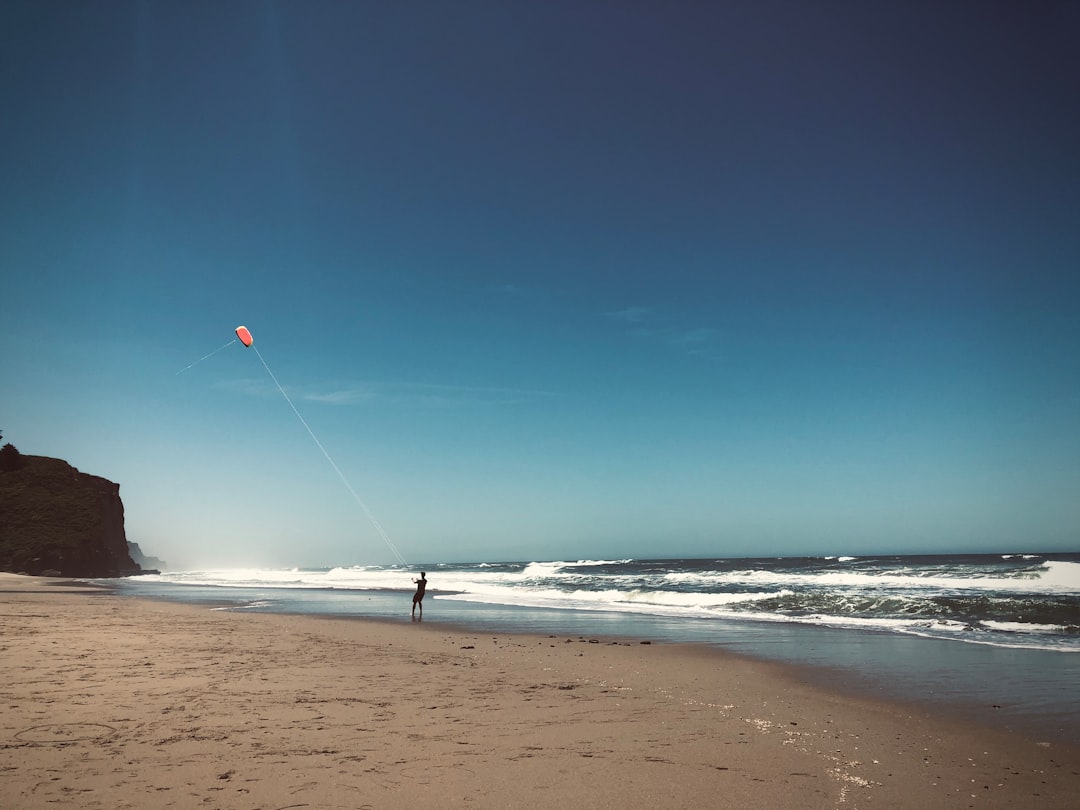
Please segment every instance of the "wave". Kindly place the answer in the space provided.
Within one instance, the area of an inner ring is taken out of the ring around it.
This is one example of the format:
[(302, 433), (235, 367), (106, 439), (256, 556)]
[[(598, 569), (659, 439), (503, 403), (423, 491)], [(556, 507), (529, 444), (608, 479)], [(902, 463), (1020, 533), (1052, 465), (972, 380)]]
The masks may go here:
[[(923, 569), (864, 570), (860, 569), (772, 570), (761, 569), (678, 571), (658, 569), (636, 570), (625, 561), (584, 560), (575, 562), (538, 562), (492, 566), (455, 566), (440, 571), (429, 587), (432, 593), (460, 592), (473, 595), (497, 592), (505, 595), (531, 593), (548, 589), (563, 595), (591, 592), (598, 595), (592, 601), (607, 599), (601, 594), (618, 594), (624, 599), (642, 599), (644, 593), (661, 594), (650, 599), (693, 600), (699, 592), (713, 595), (720, 603), (732, 593), (736, 602), (748, 594), (768, 593), (775, 597), (792, 592), (800, 594), (838, 594), (869, 599), (909, 597), (923, 601), (967, 594), (1011, 599), (1080, 596), (1080, 562), (1048, 561), (1008, 573), (966, 570), (954, 575), (932, 574)], [(411, 590), (413, 586), (409, 572), (376, 566), (355, 566), (326, 569), (240, 569), (166, 573), (133, 578), (142, 581), (218, 587), (301, 588), (395, 591)], [(610, 573), (598, 569), (606, 566)]]
[(562, 561), (531, 562), (526, 564), (522, 573), (525, 578), (542, 578), (566, 575), (572, 576), (577, 575), (572, 569), (581, 568), (596, 568), (627, 565), (633, 562), (632, 558), (621, 560), (594, 560)]
[(183, 572), (169, 572), (132, 577), (132, 581), (229, 588), (280, 588), (284, 589), (319, 588), (336, 588), (381, 590), (390, 589), (411, 589), (412, 585), (404, 572), (383, 569), (355, 567), (314, 570), (294, 569), (231, 569)]
[(716, 586), (738, 583), (763, 585), (792, 586), (797, 585), (845, 588), (900, 589), (947, 591), (977, 590), (1018, 593), (1069, 592), (1080, 592), (1080, 563), (1061, 561), (1047, 561), (1036, 570), (1019, 572), (1008, 577), (997, 574), (974, 575), (969, 571), (966, 575), (944, 576), (911, 571), (893, 573), (827, 570), (804, 573), (757, 569), (730, 571), (672, 572), (664, 575), (665, 581), (673, 583), (710, 583)]
[(944, 619), (929, 621), (912, 621), (907, 619), (820, 615), (792, 616), (769, 613), (752, 613), (742, 615), (746, 619), (764, 622), (804, 624), (837, 629), (846, 629), (873, 632), (889, 632), (934, 639), (954, 641), (1004, 648), (1041, 650), (1055, 652), (1080, 653), (1080, 648), (1067, 643), (1067, 639), (1054, 639), (1054, 635), (1067, 636), (1067, 628), (1055, 625), (1048, 632), (1039, 625), (1017, 626), (1004, 632), (986, 623), (979, 625), (957, 620)]
[(513, 606), (546, 607), (569, 609), (583, 608), (621, 611), (652, 612), (656, 610), (706, 613), (729, 605), (777, 598), (777, 592), (745, 593), (685, 593), (665, 591), (576, 590), (568, 591), (553, 589), (523, 589), (501, 588), (474, 589), (468, 592), (443, 595), (440, 599)]
[(1080, 652), (1074, 642), (1080, 629), (1069, 625), (1053, 625), (1021, 622), (973, 621), (950, 618), (935, 618), (855, 615), (826, 612), (798, 614), (766, 609), (754, 609), (755, 604), (764, 606), (777, 599), (796, 595), (791, 591), (747, 593), (737, 594), (651, 592), (534, 590), (530, 591), (492, 589), (486, 592), (445, 595), (441, 599), (508, 606), (646, 614), (656, 616), (695, 619), (707, 618), (735, 622), (762, 622), (813, 625), (836, 629), (895, 633), (994, 646), (1066, 652)]
[[(1066, 559), (1046, 559), (1038, 554), (976, 557), (898, 558), (844, 557), (767, 560), (576, 560), (426, 565), (433, 574), (428, 590), (433, 598), (514, 607), (648, 614), (670, 618), (782, 622), (921, 635), (991, 644), (1080, 651), (1080, 562), (1075, 554)], [(258, 608), (273, 590), (318, 589), (328, 591), (411, 592), (413, 572), (398, 567), (353, 565), (322, 569), (240, 569), (165, 573), (131, 578), (140, 582), (253, 590), (240, 596)]]
[(1052, 585), (1059, 588), (1080, 591), (1080, 563), (1067, 561), (1051, 561), (1044, 562), (1041, 567), (1047, 572), (1039, 578), (1041, 582)]
[(1073, 625), (1041, 624), (1026, 622), (1010, 622), (985, 619), (979, 623), (991, 629), (1004, 632), (1025, 633), (1070, 634), (1080, 633), (1080, 627)]
[(274, 602), (267, 600), (256, 600), (247, 603), (209, 608), (212, 611), (224, 611), (229, 612), (237, 610), (257, 610), (273, 606)]

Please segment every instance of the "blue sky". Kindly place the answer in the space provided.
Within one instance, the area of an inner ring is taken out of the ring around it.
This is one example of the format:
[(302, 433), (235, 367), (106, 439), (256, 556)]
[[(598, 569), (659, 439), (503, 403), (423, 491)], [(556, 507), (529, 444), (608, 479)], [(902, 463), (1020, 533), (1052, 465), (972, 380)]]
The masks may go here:
[(915, 2), (734, 3), (488, 2), (45, 3), (0, 1), (0, 349), (3, 359), (0, 429), (23, 453), (56, 456), (121, 484), (129, 538), (176, 566), (393, 563), (394, 558), (253, 353), (235, 344), (177, 375), (248, 325), (260, 353), (340, 471), (409, 562), (1078, 549), (1080, 496), (1080, 7), (1073, 3)]

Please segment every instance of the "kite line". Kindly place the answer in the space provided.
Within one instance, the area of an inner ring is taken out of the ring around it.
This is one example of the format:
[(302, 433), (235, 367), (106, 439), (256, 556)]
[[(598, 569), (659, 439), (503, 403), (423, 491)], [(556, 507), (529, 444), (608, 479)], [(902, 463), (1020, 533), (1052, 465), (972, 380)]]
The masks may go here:
[(403, 568), (409, 568), (408, 564), (386, 532), (357, 493), (301, 414), (276, 377), (257, 348), (253, 344), (253, 339), (249, 330), (244, 326), (236, 327), (236, 337), (178, 372), (178, 375), (216, 354), (239, 340), (245, 347), (253, 348), (263, 366), (283, 397), (349, 492), (371, 524)]
[(403, 567), (408, 568), (409, 566), (388, 535), (356, 492), (296, 407), (262, 356), (257, 347), (249, 345), (255, 352), (267, 372), (290, 407), (363, 512), (371, 524)]
[(183, 373), (189, 369), (221, 351), (230, 346), (238, 340), (234, 338), (223, 345), (177, 372), (175, 376)]

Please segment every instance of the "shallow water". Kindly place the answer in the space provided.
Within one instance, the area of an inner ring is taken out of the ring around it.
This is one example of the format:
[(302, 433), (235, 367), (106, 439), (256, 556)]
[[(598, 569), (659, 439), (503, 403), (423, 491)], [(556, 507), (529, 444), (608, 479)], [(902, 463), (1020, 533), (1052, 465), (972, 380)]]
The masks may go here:
[[(443, 563), (426, 566), (443, 599), (479, 604), (642, 615), (672, 619), (796, 623), (851, 630), (869, 630), (1007, 647), (1018, 647), (1080, 653), (1080, 554), (1026, 554), (726, 559), (601, 560), (481, 563)], [(232, 587), (262, 587), (279, 591), (310, 589), (369, 592), (407, 588), (415, 572), (396, 567), (354, 565), (320, 569), (258, 569), (179, 572), (138, 578), (143, 582)]]

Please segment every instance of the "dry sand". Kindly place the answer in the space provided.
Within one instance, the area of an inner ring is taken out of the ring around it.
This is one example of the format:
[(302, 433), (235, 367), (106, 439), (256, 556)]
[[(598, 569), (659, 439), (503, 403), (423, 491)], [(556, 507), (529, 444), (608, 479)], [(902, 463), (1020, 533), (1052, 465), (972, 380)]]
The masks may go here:
[(304, 808), (819, 808), (1074, 808), (1080, 791), (1080, 752), (927, 716), (922, 710), (837, 695), (800, 683), (796, 671), (695, 647), (560, 637), (469, 633), (423, 624), (242, 613), (130, 599), (0, 573), (0, 808), (219, 808), (229, 810)]

